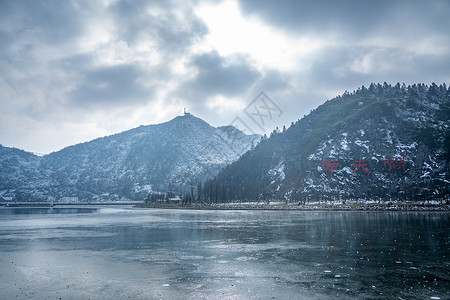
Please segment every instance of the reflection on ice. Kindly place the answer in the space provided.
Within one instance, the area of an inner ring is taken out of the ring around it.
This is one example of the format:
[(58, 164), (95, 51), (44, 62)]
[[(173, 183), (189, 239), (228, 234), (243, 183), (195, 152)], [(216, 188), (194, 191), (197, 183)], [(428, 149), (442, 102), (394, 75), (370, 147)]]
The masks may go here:
[(399, 299), (419, 298), (426, 299), (450, 298), (449, 213), (282, 212), (240, 211), (236, 212), (212, 211), (150, 210), (121, 207), (110, 207), (86, 214), (50, 215), (0, 215), (0, 222), (0, 298), (69, 298), (198, 299), (289, 299), (302, 297), (308, 299), (352, 299), (356, 298)]

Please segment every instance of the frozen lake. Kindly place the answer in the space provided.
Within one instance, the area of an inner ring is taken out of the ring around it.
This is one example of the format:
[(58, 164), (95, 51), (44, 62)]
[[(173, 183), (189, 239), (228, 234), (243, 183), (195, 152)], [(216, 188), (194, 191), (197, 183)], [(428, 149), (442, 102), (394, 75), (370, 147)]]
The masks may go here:
[(312, 212), (290, 211), (205, 211), (138, 209), (128, 207), (72, 208), (0, 208), (0, 299), (256, 299), (450, 299), (450, 212)]

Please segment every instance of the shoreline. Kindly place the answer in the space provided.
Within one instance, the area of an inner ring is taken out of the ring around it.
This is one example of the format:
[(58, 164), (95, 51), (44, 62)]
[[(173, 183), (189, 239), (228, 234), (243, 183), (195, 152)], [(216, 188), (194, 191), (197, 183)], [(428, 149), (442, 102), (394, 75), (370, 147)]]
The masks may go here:
[(427, 212), (431, 211), (446, 212), (450, 211), (450, 204), (394, 204), (390, 205), (386, 204), (354, 204), (350, 205), (342, 204), (304, 205), (271, 205), (256, 203), (254, 204), (140, 204), (133, 206), (136, 208), (167, 209), (190, 210), (248, 210), (271, 211), (416, 211), (414, 212), (421, 211)]

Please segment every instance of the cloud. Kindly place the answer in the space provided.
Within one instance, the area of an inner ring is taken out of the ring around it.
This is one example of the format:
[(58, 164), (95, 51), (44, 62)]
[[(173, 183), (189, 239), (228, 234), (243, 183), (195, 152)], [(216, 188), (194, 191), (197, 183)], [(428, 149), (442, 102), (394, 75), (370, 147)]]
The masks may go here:
[(362, 38), (379, 33), (392, 35), (425, 33), (429, 30), (433, 31), (440, 26), (449, 27), (450, 23), (448, 16), (450, 4), (447, 0), (427, 1), (392, 1), (384, 0), (375, 2), (346, 0), (340, 1), (321, 0), (312, 2), (303, 0), (284, 0), (275, 2), (268, 0), (246, 0), (239, 2), (242, 12), (248, 16), (256, 16), (273, 25), (292, 33), (309, 33), (320, 34), (337, 33), (342, 38), (347, 39)]
[(313, 87), (327, 89), (333, 91), (328, 97), (335, 95), (340, 89), (341, 93), (344, 86), (347, 90), (355, 89), (363, 85), (367, 85), (373, 82), (389, 82), (394, 84), (398, 82), (402, 83), (411, 84), (419, 82), (424, 82), (429, 84), (434, 81), (443, 82), (450, 80), (450, 76), (445, 73), (445, 69), (450, 63), (450, 55), (444, 55), (440, 56), (420, 55), (416, 54), (406, 49), (399, 48), (379, 47), (362, 47), (341, 46), (337, 47), (327, 47), (317, 52), (315, 56), (311, 57), (309, 69), (302, 74), (303, 82), (307, 82), (311, 88)]
[[(190, 52), (190, 46), (198, 42), (207, 31), (206, 27), (195, 15), (191, 4), (183, 5), (174, 1), (0, 1), (0, 104), (2, 108), (0, 115), (0, 143), (43, 153), (67, 146), (68, 139), (74, 143), (92, 138), (91, 133), (112, 133), (150, 122), (164, 121), (174, 115), (174, 106), (161, 99), (179, 83), (176, 65), (180, 65)], [(79, 126), (86, 137), (79, 139), (83, 134), (72, 135), (72, 139), (57, 138), (67, 133), (64, 128), (75, 128)], [(149, 113), (156, 117), (149, 119)], [(47, 140), (53, 135), (55, 139)]]
[(81, 35), (84, 29), (83, 25), (83, 18), (81, 13), (71, 1), (62, 1), (52, 0), (34, 1), (30, 0), (26, 1), (12, 1), (5, 0), (0, 3), (0, 22), (2, 31), (20, 35), (16, 41), (20, 41), (20, 37), (35, 38), (48, 43), (57, 44), (63, 43), (67, 40)]
[(176, 53), (185, 51), (187, 47), (200, 40), (207, 33), (207, 29), (203, 22), (195, 16), (192, 6), (173, 1), (118, 1), (112, 5), (109, 9), (114, 17), (114, 21), (119, 39), (123, 40), (134, 46), (150, 41), (156, 47), (160, 50), (171, 53)]
[[(365, 1), (308, 1), (284, 0), (275, 2), (266, 0), (238, 1), (242, 12), (248, 18), (256, 18), (287, 33), (293, 37), (314, 36), (323, 42), (314, 52), (300, 58), (299, 66), (306, 65), (312, 76), (321, 73), (322, 80), (329, 79), (331, 84), (351, 83), (356, 78), (375, 81), (383, 77), (382, 81), (387, 81), (401, 77), (405, 80), (428, 81), (428, 74), (438, 72), (442, 74), (440, 65), (448, 65), (449, 61), (448, 49), (450, 45), (450, 35), (441, 29), (450, 27), (450, 2), (445, 0), (429, 1), (379, 1), (375, 2)], [(448, 80), (448, 75), (440, 80)]]
[(16, 1), (0, 1), (0, 144), (45, 153), (101, 135), (118, 132), (143, 124), (163, 122), (182, 112), (183, 107), (216, 126), (227, 124), (238, 116), (243, 118), (243, 110), (263, 90), (285, 113), (272, 124), (279, 127), (297, 119), (329, 98), (372, 82), (438, 83), (449, 82), (450, 54), (450, 35), (445, 29), (450, 27), (450, 2), (444, 0), (428, 1), (318, 1), (220, 0), (212, 1), (194, 0), (185, 2), (166, 0), (142, 0)]
[(196, 74), (195, 78), (185, 83), (185, 88), (190, 90), (190, 93), (206, 97), (215, 95), (234, 96), (241, 94), (247, 90), (261, 75), (246, 59), (244, 56), (238, 55), (231, 57), (221, 57), (216, 51), (193, 56), (188, 66), (195, 70)]
[(84, 105), (91, 107), (97, 104), (104, 106), (116, 105), (121, 104), (131, 105), (151, 99), (153, 95), (152, 89), (144, 86), (140, 81), (145, 77), (145, 73), (137, 66), (130, 64), (125, 64), (116, 66), (104, 66), (95, 68), (84, 72), (82, 82), (67, 96), (78, 105)]

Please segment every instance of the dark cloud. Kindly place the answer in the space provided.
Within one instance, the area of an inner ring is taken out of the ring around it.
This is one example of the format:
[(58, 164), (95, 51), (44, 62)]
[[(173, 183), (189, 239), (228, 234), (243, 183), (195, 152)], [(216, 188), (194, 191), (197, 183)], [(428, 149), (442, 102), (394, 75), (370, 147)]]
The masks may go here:
[(27, 0), (23, 1), (5, 0), (0, 2), (0, 18), (1, 30), (15, 35), (16, 40), (22, 38), (32, 39), (33, 38), (54, 44), (58, 44), (81, 35), (84, 31), (83, 22), (83, 16), (80, 10), (78, 10), (72, 1), (45, 0), (39, 1)]
[(380, 1), (365, 1), (343, 0), (339, 1), (327, 0), (312, 1), (300, 0), (283, 0), (279, 1), (263, 0), (240, 0), (240, 6), (244, 14), (259, 17), (264, 21), (293, 33), (302, 33), (323, 34), (329, 32), (340, 32), (343, 38), (350, 38), (361, 37), (381, 32), (395, 35), (408, 33), (412, 35), (429, 31), (434, 31), (440, 28), (450, 28), (450, 20), (448, 16), (450, 12), (450, 2), (446, 0), (426, 1), (409, 1), (405, 0), (395, 1), (384, 0)]
[(189, 90), (198, 96), (203, 97), (218, 95), (231, 96), (235, 96), (245, 92), (261, 75), (258, 71), (251, 66), (246, 60), (246, 58), (238, 55), (228, 59), (219, 55), (216, 51), (194, 56), (188, 66), (195, 68), (198, 72), (197, 76), (192, 80), (185, 83), (183, 90)]
[(144, 87), (141, 81), (145, 76), (144, 72), (140, 67), (133, 65), (128, 64), (122, 65), (96, 68), (90, 71), (85, 71), (81, 82), (69, 96), (74, 103), (80, 105), (86, 105), (90, 107), (98, 105), (104, 106), (115, 105), (125, 105), (134, 104), (138, 102), (144, 102), (152, 98), (153, 91), (152, 88)]
[(434, 81), (442, 83), (450, 81), (450, 76), (446, 71), (450, 65), (450, 54), (438, 56), (422, 54), (421, 55), (415, 54), (405, 49), (380, 47), (361, 47), (341, 46), (339, 47), (326, 47), (316, 52), (314, 58), (309, 62), (311, 65), (307, 72), (297, 74), (298, 81), (303, 83), (307, 86), (324, 91), (351, 90), (361, 86), (373, 83), (381, 83), (386, 82), (394, 84), (398, 82), (409, 84), (420, 82), (428, 83), (429, 84)]
[(440, 57), (427, 55), (421, 55), (414, 57), (413, 65), (415, 66), (414, 73), (410, 74), (398, 74), (398, 76), (403, 75), (406, 77), (413, 77), (413, 80), (410, 80), (410, 82), (414, 81), (414, 83), (420, 82), (420, 78), (424, 78), (422, 79), (429, 84), (433, 82), (438, 83), (450, 83), (450, 53), (446, 53), (446, 54)]
[(1, 40), (0, 47), (0, 54), (3, 60), (12, 59), (11, 46), (14, 40), (14, 35), (1, 29), (0, 30), (0, 42)]
[(147, 1), (143, 0), (135, 1), (130, 1), (122, 0), (114, 4), (110, 9), (115, 18), (120, 38), (132, 45), (144, 39), (151, 39), (157, 43), (158, 50), (164, 51), (168, 53), (174, 52), (185, 51), (187, 47), (200, 40), (208, 31), (204, 23), (196, 17), (190, 5), (182, 5), (173, 1)]
[(253, 93), (255, 94), (259, 91), (264, 91), (267, 93), (273, 93), (284, 90), (289, 89), (289, 81), (293, 77), (288, 73), (284, 73), (277, 70), (271, 69), (267, 69), (269, 70), (265, 70), (263, 75), (256, 83), (253, 89)]

